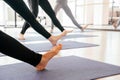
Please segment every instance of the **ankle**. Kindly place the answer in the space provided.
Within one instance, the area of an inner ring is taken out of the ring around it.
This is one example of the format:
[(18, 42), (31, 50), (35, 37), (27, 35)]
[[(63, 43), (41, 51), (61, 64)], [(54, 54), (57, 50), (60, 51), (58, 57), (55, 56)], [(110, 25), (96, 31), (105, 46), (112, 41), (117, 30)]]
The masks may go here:
[(37, 71), (39, 71), (44, 70), (47, 63), (47, 60), (45, 56), (43, 55), (42, 54), (42, 59), (41, 60), (36, 67), (35, 67)]

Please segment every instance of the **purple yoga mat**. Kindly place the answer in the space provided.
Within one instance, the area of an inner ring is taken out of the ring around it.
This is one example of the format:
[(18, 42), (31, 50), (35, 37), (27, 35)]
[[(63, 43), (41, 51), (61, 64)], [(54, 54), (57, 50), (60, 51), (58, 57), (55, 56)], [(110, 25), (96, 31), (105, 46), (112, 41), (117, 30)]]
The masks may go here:
[(69, 57), (64, 57), (54, 58), (49, 62), (46, 68), (47, 69), (43, 71), (39, 71), (39, 72), (35, 70), (35, 68), (28, 64), (24, 63), (11, 64), (11, 65), (0, 66), (0, 80), (88, 80), (100, 78), (114, 75), (119, 74), (120, 74), (120, 67), (118, 66), (113, 65), (92, 60), (84, 58), (73, 56), (67, 56)]
[[(99, 46), (97, 44), (87, 43), (80, 42), (72, 41), (62, 41), (57, 43), (61, 43), (63, 46), (62, 50), (69, 49), (83, 48), (90, 47), (94, 47)], [(50, 50), (53, 46), (52, 47), (51, 43), (47, 42), (45, 43), (40, 43), (28, 44), (24, 44), (25, 46), (32, 50), (36, 52), (40, 52), (38, 51), (42, 52)]]

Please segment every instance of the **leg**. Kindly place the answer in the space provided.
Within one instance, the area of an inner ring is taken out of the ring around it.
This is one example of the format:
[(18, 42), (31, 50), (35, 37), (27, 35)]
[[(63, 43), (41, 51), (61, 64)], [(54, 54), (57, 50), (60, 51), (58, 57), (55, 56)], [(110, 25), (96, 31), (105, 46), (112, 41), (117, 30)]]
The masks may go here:
[(53, 47), (51, 50), (44, 54), (42, 58), (41, 63), (40, 63), (36, 66), (37, 70), (43, 70), (46, 66), (50, 59), (53, 59), (51, 58), (58, 54), (58, 52), (62, 49), (62, 45), (61, 44), (57, 44), (59, 45)]
[(49, 38), (50, 36), (50, 34), (41, 26), (43, 25), (41, 25), (36, 21), (35, 17), (28, 8), (25, 4), (23, 0), (3, 0), (8, 4), (18, 13), (28, 22), (29, 22), (32, 27), (39, 33), (43, 35), (44, 37)]
[(3, 0), (8, 4), (18, 13), (31, 25), (33, 29), (34, 29), (40, 34), (50, 41), (54, 47), (55, 44), (56, 46), (57, 41), (63, 37), (64, 35), (64, 33), (61, 34), (57, 36), (53, 36), (43, 28), (43, 26), (39, 24), (39, 23), (35, 18), (34, 16), (30, 11), (25, 4), (23, 0)]
[(120, 16), (119, 18), (115, 23), (114, 21), (113, 26), (116, 30), (117, 28), (120, 24)]
[(61, 31), (62, 33), (64, 30), (64, 29), (61, 25), (59, 21), (58, 21), (54, 12), (51, 6), (48, 1), (49, 0), (39, 0), (39, 4), (44, 11), (49, 15), (53, 22)]
[(120, 25), (120, 18), (117, 23), (118, 25), (119, 27)]
[(60, 43), (59, 45), (54, 47), (49, 51), (43, 55), (36, 53), (30, 50), (24, 46), (16, 40), (8, 35), (4, 33), (1, 31), (0, 32), (0, 52), (2, 52), (2, 53), (14, 58), (15, 58), (30, 64), (34, 66), (34, 68), (35, 66), (37, 70), (43, 70), (46, 66), (50, 59), (54, 57), (60, 50), (62, 47), (62, 46)]
[(63, 9), (65, 12), (69, 17), (76, 26), (83, 31), (88, 25), (87, 25), (83, 27), (80, 25), (78, 23), (75, 19), (72, 13), (72, 12), (68, 6), (67, 3), (65, 4), (61, 4)]
[(54, 10), (56, 15), (57, 15), (58, 11), (62, 8), (60, 4), (57, 3), (55, 6)]
[[(60, 10), (61, 6), (62, 5), (56, 4), (55, 8), (54, 9), (56, 15), (59, 10)], [(54, 28), (54, 24), (52, 22), (51, 31), (50, 32), (52, 33)]]
[[(44, 11), (49, 15), (56, 27), (58, 27), (58, 30), (59, 28), (62, 33), (64, 30), (64, 33), (72, 32), (70, 31), (66, 31), (62, 26), (58, 20), (51, 6), (48, 1), (49, 0), (39, 0), (39, 4)], [(66, 34), (65, 33), (65, 35), (66, 35)]]
[(24, 46), (16, 40), (8, 35), (4, 33), (1, 31), (0, 32), (0, 52), (2, 52), (2, 53), (17, 59), (21, 60), (30, 64), (34, 66), (35, 66), (40, 62), (42, 55), (37, 54), (34, 52), (30, 50)]
[[(37, 17), (38, 13), (38, 0), (28, 0), (28, 2), (31, 12), (34, 14), (35, 18)], [(26, 39), (24, 37), (24, 35), (26, 31), (30, 26), (28, 22), (27, 24), (27, 21), (25, 21), (21, 31), (19, 35), (19, 39), (22, 40)]]

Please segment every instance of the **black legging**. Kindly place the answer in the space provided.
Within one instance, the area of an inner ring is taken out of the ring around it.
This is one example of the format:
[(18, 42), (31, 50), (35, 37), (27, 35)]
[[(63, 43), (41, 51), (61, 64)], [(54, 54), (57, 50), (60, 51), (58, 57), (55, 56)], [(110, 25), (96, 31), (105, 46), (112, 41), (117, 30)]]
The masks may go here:
[(18, 13), (32, 26), (32, 28), (36, 29), (35, 30), (46, 38), (48, 39), (51, 35), (51, 34), (44, 29), (42, 25), (38, 24), (40, 23), (35, 19), (35, 17), (31, 12), (26, 5), (23, 0), (3, 0), (8, 4)]
[[(35, 17), (35, 19), (38, 15), (38, 0), (28, 0), (28, 3), (31, 11)], [(21, 33), (21, 34), (25, 34), (26, 30), (30, 27), (29, 23), (25, 21), (22, 28)]]
[[(47, 14), (52, 20), (52, 21), (57, 28), (60, 29), (61, 33), (62, 31), (63, 33), (64, 29), (58, 20), (55, 14), (55, 13), (52, 8), (49, 2), (47, 1), (49, 0), (28, 0), (28, 1), (31, 11), (34, 15), (36, 18), (38, 15), (38, 5), (42, 6), (41, 7)], [(30, 26), (27, 22), (25, 22), (22, 28), (21, 34), (24, 34), (26, 31)]]
[(2, 53), (17, 59), (21, 60), (30, 64), (34, 66), (36, 66), (41, 60), (42, 55), (36, 53), (27, 48), (20, 43), (18, 41), (6, 34), (1, 31), (0, 32), (0, 52), (2, 52)]

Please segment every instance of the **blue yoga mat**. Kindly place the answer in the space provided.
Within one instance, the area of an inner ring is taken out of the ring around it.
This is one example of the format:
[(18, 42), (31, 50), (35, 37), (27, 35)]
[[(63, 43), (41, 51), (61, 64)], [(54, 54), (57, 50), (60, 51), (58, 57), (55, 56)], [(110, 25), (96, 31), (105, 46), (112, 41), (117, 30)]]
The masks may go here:
[(35, 68), (28, 64), (24, 63), (11, 64), (11, 65), (0, 66), (0, 80), (88, 80), (101, 78), (115, 75), (120, 74), (120, 66), (117, 66), (109, 64), (96, 61), (84, 58), (73, 56), (67, 56), (69, 57), (64, 57), (54, 58), (51, 60), (50, 61), (47, 66), (45, 70), (43, 71), (39, 71), (39, 72), (35, 70)]

